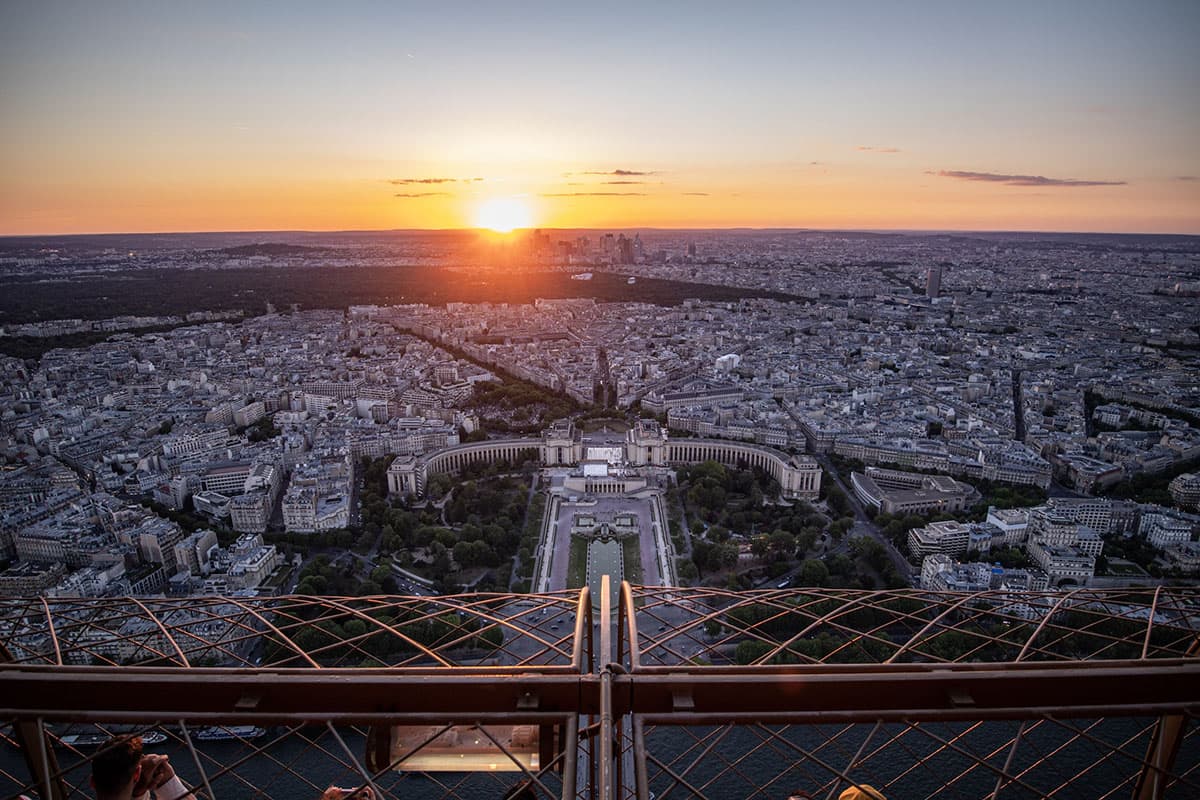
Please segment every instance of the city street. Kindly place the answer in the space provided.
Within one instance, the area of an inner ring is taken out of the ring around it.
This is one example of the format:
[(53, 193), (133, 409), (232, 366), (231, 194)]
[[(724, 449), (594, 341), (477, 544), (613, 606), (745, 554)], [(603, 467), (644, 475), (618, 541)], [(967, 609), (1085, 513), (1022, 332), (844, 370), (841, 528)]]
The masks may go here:
[(844, 547), (852, 537), (867, 536), (874, 539), (884, 546), (901, 577), (906, 581), (911, 581), (914, 570), (912, 566), (870, 519), (861, 503), (828, 457), (824, 455), (816, 455), (816, 459), (844, 493), (855, 515), (855, 523), (843, 540)]

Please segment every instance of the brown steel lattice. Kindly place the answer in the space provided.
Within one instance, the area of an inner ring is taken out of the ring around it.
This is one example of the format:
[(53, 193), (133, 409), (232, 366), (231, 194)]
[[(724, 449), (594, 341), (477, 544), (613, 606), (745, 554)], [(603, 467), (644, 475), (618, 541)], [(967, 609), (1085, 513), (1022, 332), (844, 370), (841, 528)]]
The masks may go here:
[[(523, 778), (537, 797), (782, 798), (796, 790), (831, 799), (851, 785), (873, 784), (889, 798), (1200, 797), (1200, 662), (1196, 649), (1200, 593), (1192, 589), (1084, 590), (1045, 594), (803, 590), (751, 592), (623, 586), (616, 610), (605, 591), (595, 609), (587, 590), (555, 594), (337, 598), (29, 599), (0, 601), (0, 636), (8, 662), (0, 667), (0, 712), (8, 722), (0, 765), (0, 796), (88, 797), (87, 775), (97, 747), (70, 743), (72, 735), (140, 731), (165, 737), (147, 750), (166, 752), (197, 797), (317, 797), (327, 785), (371, 785), (379, 797), (496, 797)], [(538, 767), (518, 769), (519, 759), (497, 740), (498, 759), (516, 771), (397, 773), (396, 761), (429, 750), (449, 726), (476, 739), (494, 739), (493, 725), (535, 725), (544, 742)], [(396, 723), (423, 731), (399, 750), (382, 751), (374, 743)]]

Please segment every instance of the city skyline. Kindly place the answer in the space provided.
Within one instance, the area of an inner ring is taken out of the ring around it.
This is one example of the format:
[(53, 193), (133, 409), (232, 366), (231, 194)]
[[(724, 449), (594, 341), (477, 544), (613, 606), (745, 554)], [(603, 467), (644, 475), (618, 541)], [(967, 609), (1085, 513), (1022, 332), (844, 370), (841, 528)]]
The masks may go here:
[(0, 688), (0, 798), (235, 797), (406, 800), (429, 798), (833, 798), (1200, 797), (1200, 48), (1198, 0), (915, 0), (657, 0), (653, 3), (312, 0), (5, 0), (0, 3)]
[[(1200, 102), (1200, 58), (1191, 45), (1200, 29), (1200, 12), (1185, 3), (972, 7), (930, 3), (915, 8), (762, 4), (748, 12), (715, 6), (615, 7), (593, 12), (527, 4), (517, 9), (457, 8), (450, 11), (359, 5), (347, 12), (317, 6), (166, 8), (120, 3), (96, 8), (13, 4), (0, 13), (0, 106), (8, 123), (0, 134), (0, 235), (183, 231), (491, 228), (809, 228), (1200, 233)], [(509, 208), (498, 224), (484, 209)]]

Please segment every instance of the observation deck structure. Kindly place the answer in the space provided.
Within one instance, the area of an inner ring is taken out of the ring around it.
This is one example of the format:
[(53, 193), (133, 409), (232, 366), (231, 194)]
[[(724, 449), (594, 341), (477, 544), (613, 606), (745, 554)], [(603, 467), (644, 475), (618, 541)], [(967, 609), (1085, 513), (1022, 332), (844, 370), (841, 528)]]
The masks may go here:
[[(614, 603), (605, 590), (595, 611), (588, 590), (521, 595), (228, 598), (21, 599), (0, 601), (0, 731), (10, 747), (0, 749), (0, 797), (88, 797), (89, 763), (100, 747), (80, 743), (120, 732), (146, 733), (150, 752), (165, 752), (198, 798), (241, 797), (317, 798), (327, 785), (372, 786), (378, 798), (495, 798), (523, 779), (539, 798), (785, 798), (797, 790), (832, 799), (848, 786), (870, 784), (890, 798), (1200, 798), (1200, 590), (1171, 588), (975, 593), (793, 589), (749, 592), (621, 586)], [(537, 733), (521, 745), (497, 732), (515, 725)]]

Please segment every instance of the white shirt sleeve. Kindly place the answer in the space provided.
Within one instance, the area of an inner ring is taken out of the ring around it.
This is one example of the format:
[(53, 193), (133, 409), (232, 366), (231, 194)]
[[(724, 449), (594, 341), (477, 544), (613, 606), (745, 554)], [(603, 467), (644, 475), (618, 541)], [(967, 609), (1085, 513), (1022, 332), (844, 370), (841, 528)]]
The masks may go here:
[[(157, 800), (195, 800), (192, 794), (180, 780), (178, 776), (174, 776), (155, 791), (155, 796)], [(136, 800), (143, 800), (140, 797)]]

